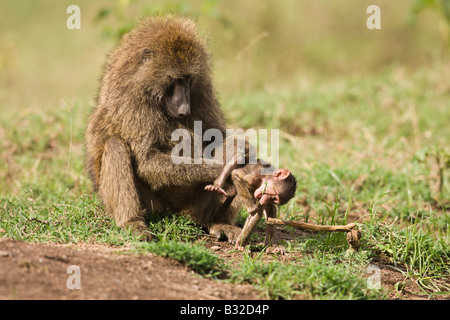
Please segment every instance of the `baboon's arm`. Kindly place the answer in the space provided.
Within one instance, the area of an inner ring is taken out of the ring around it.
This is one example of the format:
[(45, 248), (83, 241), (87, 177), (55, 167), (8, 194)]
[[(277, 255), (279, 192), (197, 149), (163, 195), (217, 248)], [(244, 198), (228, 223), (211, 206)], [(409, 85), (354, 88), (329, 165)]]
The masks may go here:
[(194, 159), (177, 157), (172, 158), (172, 156), (159, 151), (155, 151), (137, 163), (137, 173), (140, 178), (148, 184), (151, 189), (156, 190), (166, 187), (192, 187), (198, 184), (205, 183), (211, 184), (221, 172), (222, 165), (216, 164), (208, 164), (204, 163), (200, 164), (194, 164)]

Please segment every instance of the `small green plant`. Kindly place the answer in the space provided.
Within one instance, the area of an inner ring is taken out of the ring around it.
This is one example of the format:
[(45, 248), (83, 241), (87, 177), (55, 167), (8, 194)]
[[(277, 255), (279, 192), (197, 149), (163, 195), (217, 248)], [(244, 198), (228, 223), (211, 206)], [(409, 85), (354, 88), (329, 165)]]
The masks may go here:
[(419, 13), (425, 10), (430, 9), (439, 12), (445, 24), (445, 28), (441, 28), (442, 37), (446, 39), (447, 44), (450, 44), (450, 0), (415, 0), (412, 7), (410, 16), (413, 21)]
[[(444, 148), (436, 148), (425, 147), (416, 152), (414, 159), (420, 163), (426, 164), (428, 159), (432, 162), (431, 166), (432, 168), (433, 164), (437, 169), (432, 175), (437, 177), (437, 188), (436, 193), (440, 194), (443, 192), (446, 176), (446, 172), (450, 167), (450, 151)], [(431, 169), (430, 167), (430, 171), (434, 171)]]
[[(97, 23), (102, 23), (103, 27), (103, 34), (107, 37), (115, 39), (120, 39), (126, 33), (132, 29), (138, 21), (138, 17), (155, 16), (169, 14), (175, 14), (194, 17), (208, 17), (229, 22), (220, 12), (217, 0), (203, 0), (190, 3), (180, 0), (172, 0), (159, 2), (144, 2), (134, 6), (138, 1), (134, 0), (123, 0), (121, 1), (111, 1), (98, 10), (94, 20)], [(136, 14), (136, 7), (140, 8)]]
[(156, 237), (160, 241), (166, 241), (170, 240), (187, 242), (188, 241), (193, 241), (199, 238), (199, 236), (205, 234), (201, 227), (185, 216), (179, 216), (174, 214), (170, 212), (160, 212), (162, 213), (153, 214), (149, 223), (149, 227), (151, 231)]
[(415, 0), (415, 1), (412, 8), (412, 12), (413, 16), (417, 15), (417, 14), (426, 9), (431, 9), (440, 12), (449, 25), (450, 23), (450, 1), (448, 0)]

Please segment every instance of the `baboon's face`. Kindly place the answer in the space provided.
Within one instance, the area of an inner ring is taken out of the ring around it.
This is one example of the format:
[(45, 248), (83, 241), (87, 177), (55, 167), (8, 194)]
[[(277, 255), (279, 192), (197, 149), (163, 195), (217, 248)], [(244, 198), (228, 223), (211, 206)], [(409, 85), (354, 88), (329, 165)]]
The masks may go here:
[(172, 117), (179, 118), (184, 117), (190, 114), (191, 110), (191, 96), (190, 92), (191, 88), (191, 77), (183, 77), (185, 78), (178, 79), (174, 79), (164, 94), (163, 102), (165, 105), (167, 111)]
[[(162, 77), (166, 81), (160, 81), (163, 85), (161, 90), (162, 94), (162, 99), (161, 99), (168, 114), (173, 117), (178, 118), (184, 117), (190, 114), (191, 110), (191, 84), (192, 76), (181, 76), (173, 73), (172, 69), (173, 67), (173, 62), (169, 61), (165, 61), (163, 62), (159, 61), (153, 64), (159, 66), (161, 65), (166, 66), (164, 71), (169, 73)], [(155, 59), (154, 53), (149, 49), (144, 49), (142, 55), (143, 62), (146, 63), (151, 59)], [(162, 56), (167, 57), (167, 53)], [(180, 67), (175, 66), (175, 70)], [(155, 67), (153, 65), (153, 73)], [(173, 75), (177, 76), (175, 79)], [(172, 77), (170, 74), (172, 72)]]
[(199, 100), (197, 96), (202, 93), (204, 84), (208, 82), (209, 72), (208, 57), (201, 41), (191, 31), (182, 29), (178, 26), (169, 26), (162, 29), (154, 31), (143, 43), (145, 49), (141, 49), (142, 61), (139, 73), (139, 78), (151, 100), (158, 103), (168, 116), (175, 118), (183, 118), (195, 111), (195, 101)]
[[(182, 59), (179, 58), (180, 50), (174, 45), (171, 46), (167, 45), (165, 47), (153, 49), (144, 49), (142, 53), (142, 78), (145, 84), (144, 88), (149, 96), (151, 101), (157, 101), (164, 110), (167, 115), (174, 118), (182, 118), (188, 116), (191, 112), (191, 93), (193, 89), (194, 79), (201, 76), (188, 66), (192, 66), (192, 61), (187, 53), (181, 52)], [(178, 55), (174, 54), (175, 51)]]

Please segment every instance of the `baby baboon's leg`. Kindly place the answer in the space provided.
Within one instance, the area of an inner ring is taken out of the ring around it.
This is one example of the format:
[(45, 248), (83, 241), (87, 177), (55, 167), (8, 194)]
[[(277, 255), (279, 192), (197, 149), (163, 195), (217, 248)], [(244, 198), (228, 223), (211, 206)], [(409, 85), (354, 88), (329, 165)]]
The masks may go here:
[(135, 174), (132, 166), (130, 153), (128, 147), (122, 140), (113, 137), (106, 142), (102, 159), (102, 164), (100, 176), (99, 193), (103, 201), (107, 213), (115, 219), (117, 225), (121, 227), (126, 227), (131, 226), (136, 234), (142, 235), (144, 240), (151, 240), (152, 238), (148, 228), (145, 223), (145, 210), (143, 210), (138, 192)]
[[(275, 230), (275, 225), (271, 224), (266, 224), (266, 233), (264, 242), (264, 246), (266, 246), (266, 252), (271, 253), (279, 253), (284, 255), (286, 252), (286, 248), (277, 244), (275, 244), (274, 239), (276, 228)], [(276, 218), (277, 216), (277, 209), (275, 205), (272, 204), (264, 206), (264, 211), (266, 218)]]
[[(271, 246), (273, 243), (273, 239), (275, 232), (275, 225), (271, 224), (266, 224), (266, 228), (265, 229), (266, 233), (264, 243), (265, 246)], [(265, 216), (268, 218), (275, 218), (277, 217), (276, 212), (277, 214), (276, 207), (273, 205), (266, 205), (263, 210), (264, 210)]]

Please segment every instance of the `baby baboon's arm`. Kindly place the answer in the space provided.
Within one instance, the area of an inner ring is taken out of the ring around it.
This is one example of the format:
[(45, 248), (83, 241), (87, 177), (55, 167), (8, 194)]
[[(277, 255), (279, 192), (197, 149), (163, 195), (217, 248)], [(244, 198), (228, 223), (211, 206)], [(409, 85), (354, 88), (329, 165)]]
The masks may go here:
[(214, 183), (205, 187), (205, 190), (219, 192), (223, 194), (227, 197), (235, 197), (237, 193), (236, 189), (233, 185), (227, 186), (229, 187), (225, 189), (226, 182), (231, 175), (232, 171), (241, 166), (235, 163), (228, 163), (223, 166), (223, 167), (221, 172), (219, 176), (214, 182)]

